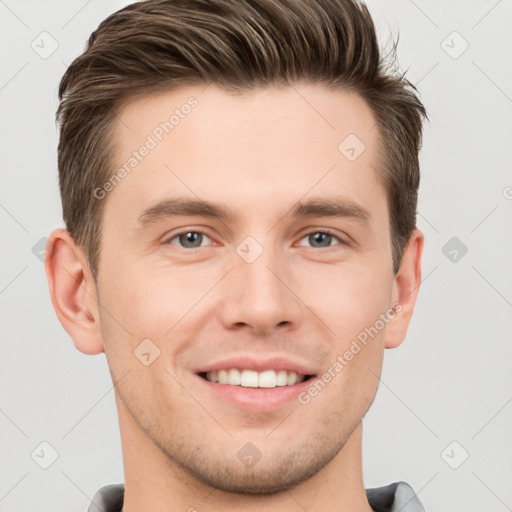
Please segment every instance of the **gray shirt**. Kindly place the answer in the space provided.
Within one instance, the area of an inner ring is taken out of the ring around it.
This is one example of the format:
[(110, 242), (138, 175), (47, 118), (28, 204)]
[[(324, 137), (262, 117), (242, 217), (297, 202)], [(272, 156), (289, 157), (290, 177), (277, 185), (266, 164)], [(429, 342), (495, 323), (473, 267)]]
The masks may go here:
[[(366, 489), (367, 499), (372, 509), (376, 512), (425, 512), (424, 508), (418, 499), (411, 486), (405, 482), (399, 481), (386, 486)], [(123, 504), (124, 494), (124, 484), (112, 484), (100, 488), (95, 495), (89, 507), (87, 512), (121, 512)]]

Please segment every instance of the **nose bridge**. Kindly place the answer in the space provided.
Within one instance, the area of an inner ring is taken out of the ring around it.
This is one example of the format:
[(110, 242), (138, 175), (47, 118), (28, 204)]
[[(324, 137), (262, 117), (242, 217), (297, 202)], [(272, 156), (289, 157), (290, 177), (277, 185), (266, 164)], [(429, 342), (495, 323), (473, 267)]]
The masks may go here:
[(285, 283), (291, 279), (284, 260), (284, 256), (280, 251), (279, 247), (275, 247), (269, 236), (262, 243), (252, 237), (247, 237), (237, 246), (233, 272), (231, 272), (232, 287), (225, 310), (224, 321), (231, 324), (247, 324), (259, 331), (267, 331), (283, 323), (296, 324), (300, 313), (300, 307), (296, 298)]
[[(237, 262), (237, 267), (239, 272), (243, 277), (243, 283), (252, 292), (254, 297), (259, 296), (275, 299), (283, 293), (283, 282), (275, 275), (283, 272), (279, 270), (283, 268), (282, 261), (283, 255), (279, 253), (279, 249), (274, 248), (269, 238), (266, 242), (264, 247), (261, 243), (258, 247), (254, 242), (248, 241), (241, 247), (237, 251), (240, 257), (241, 261)], [(249, 253), (242, 253), (249, 247)]]

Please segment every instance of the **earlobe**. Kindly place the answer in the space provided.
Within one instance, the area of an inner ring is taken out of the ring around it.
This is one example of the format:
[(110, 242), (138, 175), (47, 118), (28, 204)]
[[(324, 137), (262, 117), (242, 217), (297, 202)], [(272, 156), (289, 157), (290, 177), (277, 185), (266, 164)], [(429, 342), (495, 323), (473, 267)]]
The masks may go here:
[(400, 268), (394, 279), (393, 292), (393, 302), (397, 304), (393, 320), (388, 324), (386, 334), (385, 348), (396, 348), (404, 341), (414, 309), (421, 281), (421, 262), (424, 240), (423, 234), (420, 230), (415, 229), (412, 234), (408, 244), (404, 251)]
[(83, 353), (91, 355), (104, 352), (99, 319), (99, 309), (97, 299), (97, 290), (85, 256), (82, 250), (71, 237), (68, 231), (61, 229), (56, 229), (50, 235), (46, 250), (45, 267), (52, 303), (58, 318), (65, 330), (71, 337), (77, 349)]

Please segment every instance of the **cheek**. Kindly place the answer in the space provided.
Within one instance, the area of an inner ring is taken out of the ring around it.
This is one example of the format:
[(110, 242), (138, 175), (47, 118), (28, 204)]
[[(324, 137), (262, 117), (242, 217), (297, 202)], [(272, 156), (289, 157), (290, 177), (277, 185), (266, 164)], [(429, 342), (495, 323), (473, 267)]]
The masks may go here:
[(105, 292), (102, 296), (102, 304), (111, 314), (106, 316), (106, 322), (122, 335), (127, 336), (127, 330), (134, 341), (148, 338), (158, 340), (163, 338), (175, 324), (189, 312), (215, 281), (199, 274), (167, 268), (163, 269), (147, 269), (130, 267), (126, 265), (124, 271), (111, 272), (104, 281), (103, 286)]
[[(126, 271), (126, 267), (124, 272), (111, 273), (100, 283), (105, 292), (101, 294), (101, 330), (110, 371), (115, 381), (124, 380), (119, 394), (135, 407), (144, 408), (144, 404), (140, 397), (156, 397), (155, 389), (172, 389), (175, 398), (183, 391), (175, 384), (167, 371), (172, 366), (169, 351), (178, 351), (181, 341), (176, 337), (176, 347), (166, 342), (166, 335), (194, 303), (190, 287), (179, 287), (184, 284), (161, 279), (164, 274), (160, 273), (158, 279), (142, 272), (130, 273)], [(179, 334), (180, 323), (171, 334)], [(184, 293), (177, 293), (181, 288)]]
[(310, 273), (308, 278), (299, 278), (302, 282), (301, 287), (305, 303), (313, 309), (328, 327), (340, 349), (366, 328), (374, 325), (382, 313), (386, 312), (390, 306), (391, 284), (387, 282), (388, 278), (378, 266), (369, 266), (346, 265), (337, 267), (332, 266), (318, 267)]

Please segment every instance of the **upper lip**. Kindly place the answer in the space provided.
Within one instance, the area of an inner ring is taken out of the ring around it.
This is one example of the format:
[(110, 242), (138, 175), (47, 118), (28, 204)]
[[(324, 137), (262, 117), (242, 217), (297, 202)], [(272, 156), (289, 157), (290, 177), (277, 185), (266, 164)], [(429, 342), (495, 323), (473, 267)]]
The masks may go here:
[(263, 359), (259, 359), (248, 356), (242, 356), (240, 357), (234, 357), (211, 363), (195, 370), (195, 373), (203, 373), (234, 368), (248, 369), (260, 372), (267, 370), (285, 370), (289, 372), (295, 372), (302, 375), (316, 375), (316, 371), (303, 364), (295, 362), (285, 357), (274, 357)]

